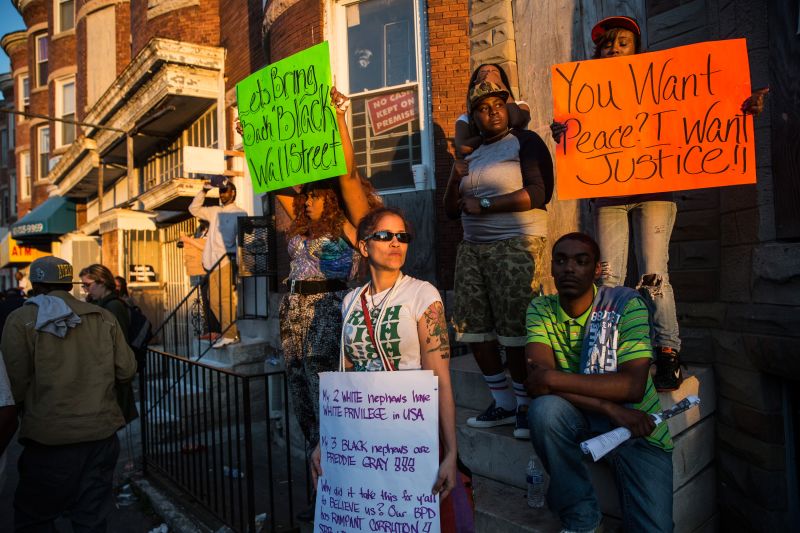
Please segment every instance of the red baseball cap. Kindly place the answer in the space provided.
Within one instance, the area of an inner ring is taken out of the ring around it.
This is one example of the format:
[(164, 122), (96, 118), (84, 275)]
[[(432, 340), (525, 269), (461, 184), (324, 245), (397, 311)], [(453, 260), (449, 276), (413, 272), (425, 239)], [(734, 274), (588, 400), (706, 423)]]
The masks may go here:
[(636, 20), (630, 17), (622, 16), (613, 16), (602, 19), (594, 26), (591, 32), (591, 37), (594, 44), (597, 45), (607, 31), (614, 28), (620, 28), (628, 30), (641, 37), (641, 30)]

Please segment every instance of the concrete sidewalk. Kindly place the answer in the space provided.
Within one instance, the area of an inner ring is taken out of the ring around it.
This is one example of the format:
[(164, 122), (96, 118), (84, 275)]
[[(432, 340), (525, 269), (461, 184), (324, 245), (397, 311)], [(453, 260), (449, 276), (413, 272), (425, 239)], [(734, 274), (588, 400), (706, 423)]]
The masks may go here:
[[(155, 512), (148, 498), (137, 495), (130, 485), (128, 480), (140, 466), (139, 438), (138, 421), (134, 421), (129, 429), (123, 429), (118, 432), (121, 448), (116, 470), (114, 485), (116, 507), (109, 518), (108, 530), (117, 533), (136, 533), (149, 532), (165, 521)], [(7, 462), (3, 478), (0, 482), (0, 531), (13, 531), (13, 498), (18, 479), (17, 462), (23, 448), (15, 438), (9, 446), (6, 458)], [(68, 520), (61, 519), (56, 522), (58, 530), (64, 533), (71, 532), (72, 528)]]

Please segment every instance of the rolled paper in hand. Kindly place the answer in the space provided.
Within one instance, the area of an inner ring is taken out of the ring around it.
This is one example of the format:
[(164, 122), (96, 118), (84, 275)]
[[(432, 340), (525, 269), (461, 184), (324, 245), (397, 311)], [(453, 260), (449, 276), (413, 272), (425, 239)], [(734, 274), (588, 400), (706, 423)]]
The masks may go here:
[[(630, 438), (632, 434), (627, 428), (620, 427), (587, 440), (580, 443), (581, 450), (586, 454), (591, 454), (595, 462), (624, 442)], [(656, 425), (660, 424), (664, 421), (700, 404), (700, 400), (698, 396), (691, 395), (678, 402), (670, 408), (658, 413), (650, 415)]]
[(580, 443), (581, 450), (586, 454), (591, 454), (594, 461), (597, 461), (621, 444), (630, 438), (632, 434), (626, 427), (619, 427), (615, 429), (592, 438)]

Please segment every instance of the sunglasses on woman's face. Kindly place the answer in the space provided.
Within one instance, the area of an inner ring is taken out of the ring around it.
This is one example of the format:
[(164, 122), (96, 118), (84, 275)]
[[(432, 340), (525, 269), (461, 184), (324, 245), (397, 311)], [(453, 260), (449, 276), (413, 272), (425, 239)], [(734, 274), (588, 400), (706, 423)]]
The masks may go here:
[(366, 237), (365, 240), (374, 240), (382, 242), (389, 242), (395, 237), (397, 238), (398, 242), (406, 244), (410, 243), (411, 239), (411, 234), (405, 231), (401, 232), (393, 232), (385, 230), (381, 230), (374, 233)]

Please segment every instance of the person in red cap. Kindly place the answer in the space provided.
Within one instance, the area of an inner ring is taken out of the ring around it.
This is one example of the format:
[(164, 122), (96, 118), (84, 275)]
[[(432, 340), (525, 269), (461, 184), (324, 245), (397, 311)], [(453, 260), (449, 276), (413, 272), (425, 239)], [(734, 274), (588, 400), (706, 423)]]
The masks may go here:
[[(676, 390), (682, 382), (681, 368), (678, 354), (681, 344), (674, 295), (668, 272), (669, 246), (677, 209), (671, 192), (593, 199), (597, 243), (600, 247), (602, 271), (600, 281), (603, 286), (618, 286), (624, 284), (627, 270), (629, 228), (632, 228), (633, 246), (640, 274), (638, 286), (650, 304), (656, 367), (654, 382), (658, 392)], [(593, 59), (598, 59), (634, 55), (642, 52), (641, 28), (635, 19), (625, 16), (613, 16), (602, 19), (592, 28), (591, 37), (595, 47)], [(759, 89), (743, 102), (742, 109), (743, 113), (756, 114), (761, 112), (768, 89)], [(552, 122), (551, 127), (554, 140), (558, 143), (567, 129), (566, 123)]]

